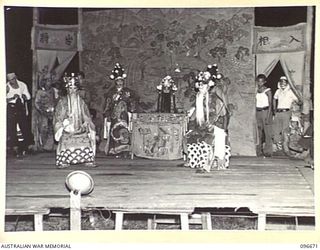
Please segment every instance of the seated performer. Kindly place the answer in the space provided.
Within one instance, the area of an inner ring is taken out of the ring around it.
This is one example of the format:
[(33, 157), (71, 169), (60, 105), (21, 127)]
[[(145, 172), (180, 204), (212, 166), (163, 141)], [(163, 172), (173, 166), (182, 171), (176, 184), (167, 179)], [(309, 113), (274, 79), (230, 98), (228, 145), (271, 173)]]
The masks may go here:
[(124, 86), (124, 79), (127, 78), (123, 68), (118, 62), (110, 76), (111, 80), (115, 80), (115, 86), (107, 93), (105, 106), (104, 111), (105, 122), (104, 129), (104, 139), (107, 139), (105, 150), (105, 154), (117, 155), (121, 154), (124, 156), (128, 156), (128, 154), (131, 150), (131, 137), (129, 131), (129, 122), (131, 113), (133, 112), (135, 108), (132, 91)]
[(95, 134), (95, 127), (91, 119), (88, 107), (78, 93), (78, 89), (79, 79), (72, 72), (71, 76), (65, 76), (64, 78), (65, 86), (67, 90), (67, 96), (61, 97), (56, 107), (54, 117), (54, 130), (55, 140), (59, 142), (58, 144), (56, 156), (56, 164), (58, 168), (65, 168), (70, 166), (70, 164), (75, 164), (84, 163), (88, 166), (92, 167), (96, 167), (95, 160), (96, 139)]
[(208, 172), (213, 168), (223, 169), (228, 168), (229, 164), (230, 150), (230, 146), (226, 145), (227, 137), (226, 133), (229, 116), (225, 97), (221, 87), (216, 85), (221, 76), (219, 73), (216, 65), (208, 65), (208, 66), (205, 72), (201, 72), (196, 76), (195, 89), (197, 93), (196, 98), (196, 107), (191, 109), (188, 113), (189, 118), (194, 112), (196, 117), (195, 122), (189, 124), (189, 130), (186, 135), (185, 146), (184, 146), (187, 156), (187, 161), (186, 166), (193, 168), (200, 168), (196, 171), (201, 173)]

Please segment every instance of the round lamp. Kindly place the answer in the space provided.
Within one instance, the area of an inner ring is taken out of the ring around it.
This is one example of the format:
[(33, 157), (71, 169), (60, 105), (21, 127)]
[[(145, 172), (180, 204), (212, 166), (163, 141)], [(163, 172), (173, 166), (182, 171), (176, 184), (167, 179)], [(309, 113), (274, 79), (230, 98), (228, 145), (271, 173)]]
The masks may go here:
[(73, 171), (67, 176), (66, 181), (66, 187), (71, 191), (79, 192), (82, 195), (87, 195), (91, 193), (93, 191), (94, 187), (94, 182), (91, 176), (87, 173), (83, 171)]

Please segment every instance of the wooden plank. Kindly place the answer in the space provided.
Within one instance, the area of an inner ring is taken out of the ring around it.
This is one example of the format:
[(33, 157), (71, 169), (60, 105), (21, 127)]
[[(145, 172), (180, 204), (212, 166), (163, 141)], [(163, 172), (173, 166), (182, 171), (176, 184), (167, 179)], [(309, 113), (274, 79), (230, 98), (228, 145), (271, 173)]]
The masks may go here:
[(73, 231), (77, 231), (81, 230), (81, 196), (80, 192), (72, 192), (74, 191), (70, 192), (70, 230)]
[(212, 230), (212, 227), (211, 214), (207, 212), (208, 213), (202, 213), (201, 216), (202, 226), (203, 230)]
[(186, 213), (181, 213), (180, 216), (181, 226), (181, 230), (189, 230), (189, 223), (188, 214)]
[(259, 214), (258, 215), (258, 223), (257, 221), (258, 225), (258, 231), (265, 231), (266, 227), (266, 214), (261, 213)]
[(122, 230), (123, 221), (124, 213), (125, 212), (120, 212), (118, 211), (114, 213), (116, 214), (115, 218), (115, 230)]
[(37, 231), (43, 231), (43, 215), (41, 214), (34, 214), (34, 230)]

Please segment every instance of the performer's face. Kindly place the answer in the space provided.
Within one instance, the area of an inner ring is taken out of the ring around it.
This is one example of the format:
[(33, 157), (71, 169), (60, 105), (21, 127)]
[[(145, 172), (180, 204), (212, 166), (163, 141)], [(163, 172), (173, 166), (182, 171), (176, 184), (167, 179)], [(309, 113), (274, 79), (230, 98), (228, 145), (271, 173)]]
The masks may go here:
[(209, 88), (208, 84), (203, 84), (202, 82), (200, 83), (199, 84), (199, 92), (204, 93), (208, 91), (208, 86)]
[(117, 79), (115, 82), (118, 89), (122, 89), (124, 85), (124, 80), (122, 79)]
[(68, 93), (71, 95), (76, 94), (78, 90), (79, 89), (75, 86), (70, 86), (68, 89)]

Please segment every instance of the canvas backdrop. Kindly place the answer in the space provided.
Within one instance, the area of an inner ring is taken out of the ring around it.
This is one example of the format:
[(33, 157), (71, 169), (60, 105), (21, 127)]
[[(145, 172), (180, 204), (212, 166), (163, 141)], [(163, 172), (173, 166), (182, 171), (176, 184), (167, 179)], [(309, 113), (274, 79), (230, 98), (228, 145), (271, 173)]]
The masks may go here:
[(127, 75), (126, 86), (136, 92), (138, 103), (138, 112), (155, 112), (156, 108), (157, 95), (156, 86), (165, 75), (170, 75), (174, 78), (179, 89), (177, 93), (177, 106), (179, 113), (187, 110), (193, 105), (195, 98), (194, 92), (190, 83), (197, 70), (202, 70), (209, 64), (217, 63), (220, 71), (225, 77), (225, 82), (228, 86), (227, 92), (233, 114), (230, 121), (229, 132), (233, 155), (255, 155), (255, 99), (254, 58), (252, 52), (252, 47), (254, 16), (254, 8), (207, 8), (205, 9), (110, 9), (99, 11), (87, 11), (83, 12), (81, 32), (83, 50), (80, 57), (82, 69), (86, 76), (86, 88), (90, 95), (90, 107), (96, 109), (101, 120), (105, 99), (105, 95), (114, 83), (109, 77), (110, 73), (117, 61), (125, 67)]

